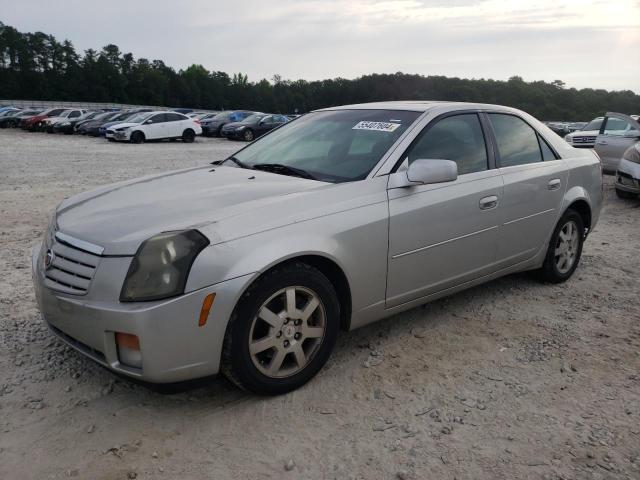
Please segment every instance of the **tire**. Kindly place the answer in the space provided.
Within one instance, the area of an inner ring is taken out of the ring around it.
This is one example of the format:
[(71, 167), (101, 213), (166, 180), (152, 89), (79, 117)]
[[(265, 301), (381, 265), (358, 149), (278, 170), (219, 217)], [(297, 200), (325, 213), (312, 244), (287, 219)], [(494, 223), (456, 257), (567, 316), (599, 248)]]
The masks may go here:
[(110, 142), (114, 142), (117, 141), (113, 138), (108, 138), (106, 139)]
[(215, 136), (219, 138), (223, 137), (222, 136), (222, 131), (223, 125), (221, 125), (217, 130)]
[(185, 143), (193, 143), (195, 140), (196, 135), (194, 131), (191, 129), (187, 129), (183, 132), (182, 137), (182, 141)]
[[(246, 291), (236, 306), (226, 333), (222, 357), (222, 372), (234, 383), (243, 389), (259, 395), (279, 395), (297, 389), (314, 377), (327, 361), (334, 347), (339, 329), (340, 307), (335, 289), (327, 277), (318, 270), (303, 263), (292, 263), (275, 269), (261, 277)], [(295, 298), (296, 309), (287, 308), (289, 298)], [(305, 320), (302, 316), (307, 308), (311, 310)], [(253, 352), (250, 346), (251, 342), (254, 346)], [(289, 297), (292, 289), (295, 293)], [(268, 318), (270, 322), (265, 321), (263, 317)]]
[(140, 144), (144, 142), (145, 138), (143, 133), (139, 131), (134, 131), (130, 136), (130, 142), (136, 144)]
[(616, 188), (616, 194), (618, 198), (623, 199), (632, 199), (636, 197), (638, 195), (633, 193), (629, 192)]
[(244, 141), (249, 142), (253, 141), (255, 137), (254, 131), (248, 128), (242, 133), (242, 137)]
[(581, 256), (585, 234), (584, 223), (582, 217), (574, 210), (568, 209), (560, 219), (551, 237), (543, 266), (537, 271), (539, 280), (550, 283), (562, 283), (570, 278), (578, 266)]

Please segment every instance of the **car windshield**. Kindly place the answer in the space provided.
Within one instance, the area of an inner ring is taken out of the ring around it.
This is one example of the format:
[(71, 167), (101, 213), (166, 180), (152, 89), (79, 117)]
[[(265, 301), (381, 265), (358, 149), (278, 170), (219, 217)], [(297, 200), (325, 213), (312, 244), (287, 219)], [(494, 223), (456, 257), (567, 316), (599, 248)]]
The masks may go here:
[(318, 180), (336, 183), (364, 179), (393, 144), (420, 115), (420, 112), (389, 110), (337, 110), (311, 113), (283, 126), (236, 153), (227, 165), (239, 164), (248, 168), (263, 165), (276, 165), (280, 167), (279, 173), (285, 172), (285, 168), (302, 170)]
[(603, 120), (602, 118), (596, 118), (588, 123), (588, 124), (581, 129), (581, 130), (586, 131), (592, 131), (599, 130), (602, 124)]
[(127, 121), (131, 123), (141, 123), (150, 116), (153, 112), (147, 112), (143, 113), (140, 113), (128, 119)]
[(243, 120), (241, 121), (244, 123), (251, 123), (258, 122), (258, 121), (266, 116), (266, 114), (254, 114), (250, 115)]
[(216, 115), (211, 119), (214, 120), (224, 120), (228, 119), (231, 115), (232, 112), (223, 112)]

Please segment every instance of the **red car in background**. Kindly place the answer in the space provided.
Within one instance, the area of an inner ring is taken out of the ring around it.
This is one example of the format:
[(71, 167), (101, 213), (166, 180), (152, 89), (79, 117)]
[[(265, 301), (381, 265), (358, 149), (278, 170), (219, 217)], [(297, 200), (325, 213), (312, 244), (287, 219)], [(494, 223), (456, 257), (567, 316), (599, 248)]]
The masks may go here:
[(43, 120), (49, 117), (53, 117), (57, 116), (65, 110), (65, 108), (52, 108), (42, 112), (38, 115), (25, 118), (21, 121), (20, 126), (21, 128), (32, 132), (37, 131), (41, 124)]

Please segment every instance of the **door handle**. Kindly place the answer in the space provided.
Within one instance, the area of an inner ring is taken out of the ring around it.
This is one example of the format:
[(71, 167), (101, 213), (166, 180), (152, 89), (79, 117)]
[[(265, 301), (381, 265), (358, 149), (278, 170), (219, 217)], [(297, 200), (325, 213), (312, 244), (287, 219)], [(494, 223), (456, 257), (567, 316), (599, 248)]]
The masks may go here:
[(560, 188), (561, 184), (561, 180), (559, 179), (553, 179), (548, 182), (548, 190), (557, 190)]
[(479, 208), (483, 210), (488, 210), (494, 208), (498, 205), (498, 197), (494, 195), (490, 195), (492, 196), (483, 197), (479, 202)]

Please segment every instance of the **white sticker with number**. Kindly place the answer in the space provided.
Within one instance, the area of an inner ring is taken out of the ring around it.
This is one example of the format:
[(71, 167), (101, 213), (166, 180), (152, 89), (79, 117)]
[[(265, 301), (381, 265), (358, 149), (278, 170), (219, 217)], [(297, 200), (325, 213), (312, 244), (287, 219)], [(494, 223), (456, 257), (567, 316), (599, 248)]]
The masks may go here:
[(395, 123), (385, 122), (365, 121), (361, 121), (352, 128), (355, 130), (369, 130), (387, 132), (392, 132), (396, 130), (401, 124)]

